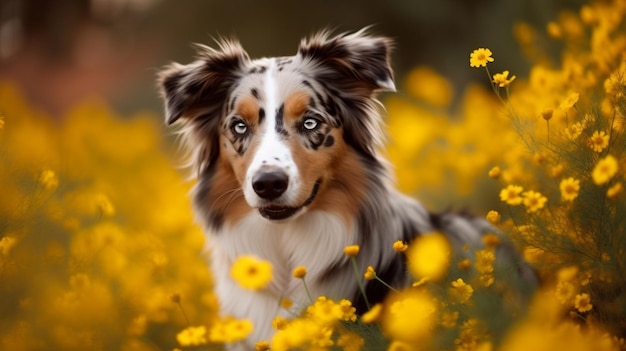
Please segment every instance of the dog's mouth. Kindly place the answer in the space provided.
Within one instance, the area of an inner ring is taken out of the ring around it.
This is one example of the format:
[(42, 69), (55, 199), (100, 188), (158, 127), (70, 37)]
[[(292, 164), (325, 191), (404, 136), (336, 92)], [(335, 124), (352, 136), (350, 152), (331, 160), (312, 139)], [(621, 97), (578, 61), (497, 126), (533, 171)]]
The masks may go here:
[(274, 205), (270, 205), (263, 207), (259, 208), (259, 213), (265, 218), (271, 220), (283, 220), (288, 218), (296, 214), (303, 208), (311, 204), (317, 195), (319, 188), (321, 184), (321, 178), (315, 183), (310, 195), (309, 196), (302, 205), (295, 207)]

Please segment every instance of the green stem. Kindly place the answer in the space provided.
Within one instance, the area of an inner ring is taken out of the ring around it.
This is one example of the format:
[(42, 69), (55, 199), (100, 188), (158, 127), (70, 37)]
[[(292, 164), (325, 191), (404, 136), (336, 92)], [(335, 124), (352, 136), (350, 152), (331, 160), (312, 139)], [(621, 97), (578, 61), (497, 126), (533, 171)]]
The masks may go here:
[(304, 288), (308, 298), (309, 298), (311, 304), (315, 303), (311, 295), (304, 277), (302, 278), (301, 278)]
[(351, 259), (356, 278), (362, 295), (364, 298), (365, 303), (368, 310), (371, 308), (369, 302), (365, 293), (365, 290), (362, 282), (360, 278), (360, 276), (357, 265), (355, 257), (351, 257)]
[(188, 326), (192, 325), (191, 324), (189, 320), (188, 316), (183, 307), (182, 303), (179, 301), (178, 300), (177, 304), (179, 307), (185, 319)]
[(399, 292), (399, 291), (388, 284), (377, 276), (375, 276), (375, 279), (391, 290), (395, 292)]
[(485, 68), (489, 81), (490, 84), (494, 93), (499, 100), (503, 103), (504, 103), (503, 99), (501, 98), (499, 90), (497, 86), (498, 85), (493, 82), (493, 79), (487, 66), (485, 64)]

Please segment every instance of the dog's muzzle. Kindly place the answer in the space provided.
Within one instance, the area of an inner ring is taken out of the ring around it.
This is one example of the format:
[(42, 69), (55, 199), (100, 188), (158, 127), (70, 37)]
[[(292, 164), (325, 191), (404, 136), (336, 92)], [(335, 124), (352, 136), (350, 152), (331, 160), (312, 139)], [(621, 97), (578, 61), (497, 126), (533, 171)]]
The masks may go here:
[[(253, 179), (253, 190), (262, 198), (268, 200), (276, 199), (286, 191), (288, 183), (288, 179), (287, 175), (280, 172), (263, 173)], [(307, 206), (311, 204), (317, 195), (321, 184), (321, 179), (316, 181), (309, 196), (302, 205), (296, 207), (275, 205), (270, 205), (259, 208), (259, 213), (265, 218), (271, 220), (284, 220), (294, 215)]]

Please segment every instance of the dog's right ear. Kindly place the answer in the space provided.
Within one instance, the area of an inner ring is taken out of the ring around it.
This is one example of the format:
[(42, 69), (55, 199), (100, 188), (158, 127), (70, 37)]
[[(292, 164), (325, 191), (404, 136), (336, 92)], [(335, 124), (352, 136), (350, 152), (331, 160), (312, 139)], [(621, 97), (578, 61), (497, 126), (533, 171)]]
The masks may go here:
[(199, 116), (214, 117), (220, 113), (230, 91), (241, 75), (249, 57), (238, 42), (233, 40), (223, 40), (218, 42), (219, 50), (198, 44), (198, 57), (196, 61), (187, 65), (173, 63), (158, 74), (158, 82), (165, 105), (165, 119), (167, 124), (171, 124), (182, 118), (194, 119)]

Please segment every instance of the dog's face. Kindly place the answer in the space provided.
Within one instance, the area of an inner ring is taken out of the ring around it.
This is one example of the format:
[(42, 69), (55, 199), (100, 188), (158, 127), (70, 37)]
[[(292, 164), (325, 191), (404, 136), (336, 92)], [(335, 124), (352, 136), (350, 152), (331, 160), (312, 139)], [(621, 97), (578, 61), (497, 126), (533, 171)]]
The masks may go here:
[[(302, 42), (296, 56), (251, 60), (238, 43), (231, 41), (221, 42), (219, 50), (202, 47), (198, 60), (188, 65), (174, 64), (160, 74), (160, 82), (166, 103), (167, 123), (183, 120), (182, 135), (193, 153), (191, 161), (200, 178), (207, 182), (205, 200), (214, 202), (210, 209), (217, 211), (215, 221), (227, 211), (243, 214), (255, 209), (268, 220), (285, 220), (294, 217), (315, 202), (337, 176), (335, 172), (345, 160), (346, 153), (356, 153), (365, 158), (374, 157), (379, 131), (374, 94), (378, 89), (394, 89), (388, 58), (390, 42), (386, 39), (368, 36), (362, 32), (330, 38), (325, 32)], [(243, 193), (243, 202), (237, 195)]]
[(316, 96), (313, 85), (304, 74), (296, 71), (286, 63), (281, 65), (279, 60), (260, 60), (253, 63), (252, 74), (245, 75), (229, 97), (229, 102), (220, 126), (220, 150), (223, 158), (231, 165), (248, 205), (253, 208), (258, 208), (261, 215), (271, 220), (279, 220), (289, 218), (311, 203), (315, 198), (332, 165), (338, 158), (345, 146), (342, 141), (342, 125), (339, 119), (325, 110)]

